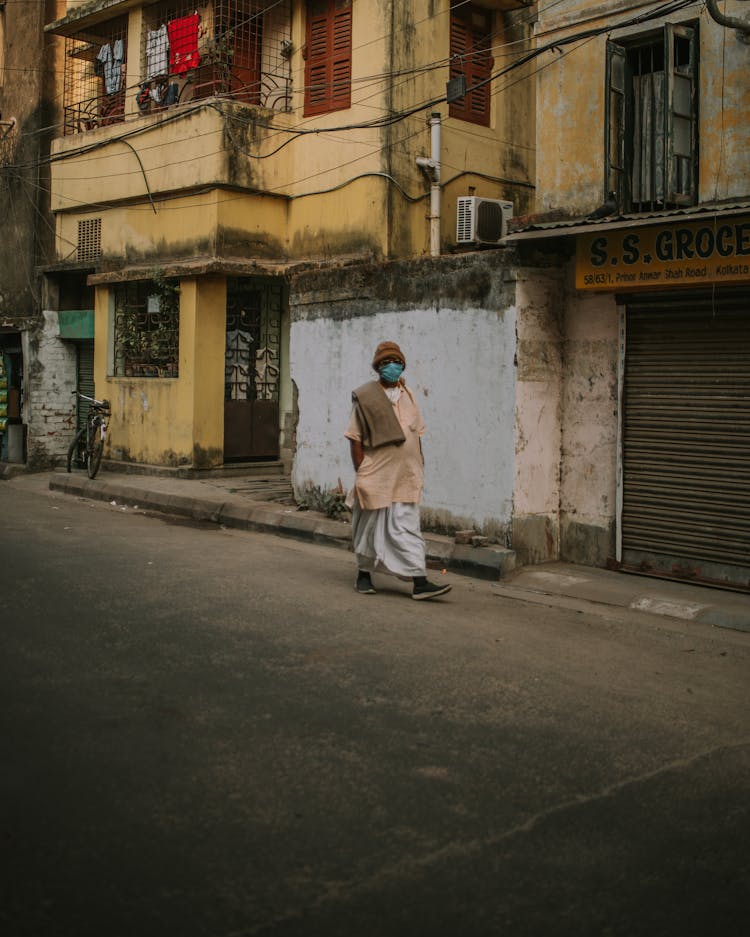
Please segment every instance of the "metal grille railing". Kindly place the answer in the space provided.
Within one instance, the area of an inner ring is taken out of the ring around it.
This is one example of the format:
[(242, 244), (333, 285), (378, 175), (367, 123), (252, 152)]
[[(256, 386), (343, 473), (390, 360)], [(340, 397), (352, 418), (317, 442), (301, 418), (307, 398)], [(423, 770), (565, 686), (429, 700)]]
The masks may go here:
[(64, 134), (73, 134), (124, 121), (126, 85), (125, 75), (127, 50), (127, 16), (121, 16), (85, 30), (85, 35), (66, 39), (64, 79)]
[(196, 7), (195, 0), (166, 0), (143, 7), (143, 24), (138, 63), (130, 62), (130, 74), (139, 73), (139, 85), (126, 88), (127, 14), (89, 28), (66, 40), (64, 92), (65, 135), (83, 132), (124, 120), (126, 94), (133, 94), (141, 113), (152, 113), (176, 104), (218, 96), (279, 111), (291, 110), (291, 0), (216, 0)]
[(141, 87), (137, 98), (140, 111), (146, 113), (179, 103), (219, 96), (276, 110), (289, 110), (291, 105), (291, 0), (216, 0), (197, 10), (189, 0), (165, 0), (144, 9), (144, 23), (141, 47)]

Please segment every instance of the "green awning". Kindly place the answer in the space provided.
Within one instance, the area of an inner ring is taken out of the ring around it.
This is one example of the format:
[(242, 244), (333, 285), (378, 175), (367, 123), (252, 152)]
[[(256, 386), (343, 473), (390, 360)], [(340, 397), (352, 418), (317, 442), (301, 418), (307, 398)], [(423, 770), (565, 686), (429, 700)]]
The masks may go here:
[(85, 340), (94, 339), (94, 310), (66, 310), (58, 311), (60, 338), (68, 340)]

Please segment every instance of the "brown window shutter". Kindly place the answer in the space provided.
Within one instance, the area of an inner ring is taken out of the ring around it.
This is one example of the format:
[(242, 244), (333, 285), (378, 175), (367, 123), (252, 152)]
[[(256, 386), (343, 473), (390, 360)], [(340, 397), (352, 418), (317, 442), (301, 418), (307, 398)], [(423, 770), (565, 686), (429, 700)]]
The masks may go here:
[(307, 53), (305, 72), (304, 116), (313, 115), (350, 107), (351, 101), (352, 19), (351, 0), (310, 0), (307, 5), (307, 23), (306, 27)]
[(490, 53), (491, 43), (491, 17), (487, 12), (476, 7), (470, 5), (452, 10), (450, 21), (450, 52), (451, 60), (449, 73), (451, 78), (464, 74), (466, 78), (466, 86), (470, 89), (462, 100), (449, 104), (449, 116), (487, 126), (490, 122), (491, 84), (487, 82), (479, 87), (473, 87), (491, 77), (494, 61)]
[(350, 107), (351, 101), (352, 29), (352, 11), (350, 5), (335, 12), (333, 20), (333, 36), (331, 109), (342, 109)]

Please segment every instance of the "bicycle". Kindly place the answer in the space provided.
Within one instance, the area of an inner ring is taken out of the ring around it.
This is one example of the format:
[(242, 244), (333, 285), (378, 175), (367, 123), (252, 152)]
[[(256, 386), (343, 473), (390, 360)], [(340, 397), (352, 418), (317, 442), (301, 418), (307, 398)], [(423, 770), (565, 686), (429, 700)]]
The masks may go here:
[(107, 427), (106, 420), (111, 414), (109, 401), (105, 399), (101, 401), (83, 394), (78, 391), (72, 391), (79, 399), (89, 403), (89, 407), (85, 426), (77, 432), (68, 449), (67, 456), (67, 471), (71, 472), (74, 459), (76, 467), (85, 468), (90, 479), (95, 477), (100, 467), (106, 435)]

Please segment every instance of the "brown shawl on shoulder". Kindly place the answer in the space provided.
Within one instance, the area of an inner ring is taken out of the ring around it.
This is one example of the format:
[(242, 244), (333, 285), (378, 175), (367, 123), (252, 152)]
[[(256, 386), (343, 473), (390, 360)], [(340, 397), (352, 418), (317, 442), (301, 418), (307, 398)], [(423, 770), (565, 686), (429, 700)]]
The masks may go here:
[(405, 441), (405, 437), (395, 413), (391, 402), (378, 381), (370, 381), (353, 391), (352, 398), (357, 411), (362, 431), (362, 443), (371, 449), (390, 444), (400, 444)]

